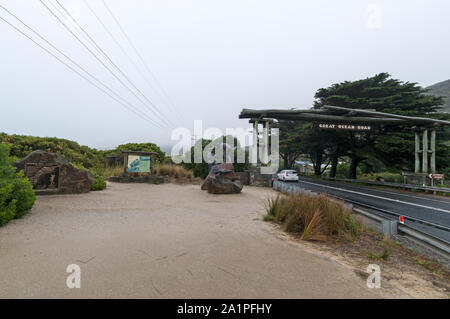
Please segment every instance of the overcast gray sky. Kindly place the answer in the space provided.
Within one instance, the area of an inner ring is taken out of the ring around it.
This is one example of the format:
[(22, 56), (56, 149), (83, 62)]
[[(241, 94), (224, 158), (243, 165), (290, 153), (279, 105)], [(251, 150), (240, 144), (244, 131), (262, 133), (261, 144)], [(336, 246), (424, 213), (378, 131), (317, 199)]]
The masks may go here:
[[(192, 130), (194, 119), (201, 119), (205, 128), (248, 127), (247, 121), (237, 119), (241, 108), (309, 108), (316, 90), (338, 82), (363, 78), (382, 72), (389, 72), (393, 77), (427, 86), (450, 78), (449, 56), (450, 2), (445, 0), (420, 1), (416, 0), (377, 1), (349, 0), (334, 1), (266, 0), (105, 0), (182, 116), (177, 124)], [(163, 146), (170, 145), (170, 129), (161, 130), (138, 117), (82, 79), (0, 20), (0, 132), (67, 138), (92, 147), (107, 148), (129, 142), (154, 142)], [(37, 0), (0, 0), (0, 4), (9, 9), (59, 48), (94, 74), (121, 96), (145, 111), (145, 107), (103, 68)], [(176, 122), (178, 118), (161, 96), (147, 84), (91, 13), (82, 0), (57, 0), (78, 18), (82, 26), (131, 80), (159, 109)], [(101, 0), (88, 0), (90, 5), (136, 63), (140, 62), (107, 11)], [(25, 29), (0, 8), (0, 16)], [(149, 78), (145, 70), (141, 65), (141, 72)], [(157, 86), (150, 77), (152, 87)]]

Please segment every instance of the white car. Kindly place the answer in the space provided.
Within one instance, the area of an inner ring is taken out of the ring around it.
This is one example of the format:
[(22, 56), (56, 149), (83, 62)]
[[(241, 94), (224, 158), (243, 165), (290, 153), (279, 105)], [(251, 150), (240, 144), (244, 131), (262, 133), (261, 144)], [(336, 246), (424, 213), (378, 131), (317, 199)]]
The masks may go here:
[(296, 170), (282, 170), (281, 172), (277, 174), (278, 181), (279, 180), (286, 182), (284, 181), (294, 181), (298, 182), (299, 178)]

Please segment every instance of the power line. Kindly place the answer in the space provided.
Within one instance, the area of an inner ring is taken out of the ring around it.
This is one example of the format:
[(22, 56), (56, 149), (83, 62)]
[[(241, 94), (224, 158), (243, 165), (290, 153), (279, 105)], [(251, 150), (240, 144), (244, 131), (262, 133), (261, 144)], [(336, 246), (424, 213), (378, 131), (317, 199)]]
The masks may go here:
[(130, 88), (104, 63), (87, 45), (69, 28), (42, 0), (39, 0), (42, 5), (64, 26), (80, 43), (90, 54), (94, 56), (95, 59), (103, 65), (118, 81), (136, 97), (142, 104), (146, 105), (138, 95)]
[(145, 61), (131, 40), (131, 39), (127, 34), (124, 29), (121, 25), (118, 20), (104, 0), (102, 0), (103, 4), (125, 37), (130, 46), (132, 47), (135, 53), (136, 54), (147, 71), (151, 76), (163, 94), (169, 102), (169, 103), (176, 113), (179, 114), (176, 112), (182, 113), (175, 106), (171, 99), (166, 92), (163, 87), (158, 80)]
[(163, 128), (159, 124), (150, 118), (138, 108), (127, 101), (111, 89), (101, 81), (85, 69), (78, 63), (71, 58), (66, 54), (59, 49), (44, 37), (41, 35), (22, 20), (13, 13), (0, 4), (0, 7), (17, 20), (28, 29), (49, 45), (55, 50), (71, 62), (101, 85), (118, 98), (131, 107), (135, 109), (139, 112), (145, 117), (153, 123), (160, 128)]
[[(134, 67), (150, 88), (153, 90), (164, 99), (166, 98), (151, 84), (149, 80), (141, 70), (141, 69), (126, 51), (124, 48), (105, 24), (99, 16), (94, 10), (87, 0), (84, 0), (84, 2), (87, 7), (96, 19), (101, 25), (124, 55), (126, 56), (128, 60)], [(173, 110), (179, 119), (179, 115), (176, 110)], [(171, 107), (170, 102), (169, 102), (168, 106)]]
[[(158, 124), (154, 122), (151, 122), (151, 120), (144, 117), (133, 109), (129, 107), (121, 101), (109, 93), (93, 82), (74, 68), (61, 59), (46, 48), (40, 44), (28, 35), (18, 28), (4, 18), (0, 16), (1, 21), (2, 20), (18, 32), (27, 38), (39, 47), (58, 61), (74, 72), (79, 76), (108, 96), (123, 106), (127, 109), (132, 112), (140, 118), (145, 120), (158, 127)], [(0, 5), (4, 10), (11, 14), (6, 8)]]
[[(67, 25), (52, 12), (51, 12), (66, 29), (100, 62), (108, 71), (140, 101), (143, 105), (161, 120), (166, 123), (163, 124), (166, 125), (171, 126), (170, 120), (162, 114), (156, 106), (152, 102), (148, 97), (143, 94), (125, 74), (112, 60), (101, 48), (97, 43), (81, 26), (78, 22), (66, 9), (58, 0), (56, 0), (59, 6), (63, 9), (67, 16), (71, 18), (78, 28), (79, 32), (81, 29), (81, 34), (86, 40), (91, 42), (94, 46), (109, 62), (126, 80), (129, 83), (149, 102), (152, 107), (151, 108), (129, 87), (121, 80), (90, 50), (87, 47), (67, 26)], [(50, 1), (49, 2), (61, 15), (61, 11)], [(39, 1), (43, 4), (41, 0)], [(50, 9), (46, 7), (48, 10)]]
[(156, 106), (129, 78), (116, 64), (110, 57), (98, 44), (82, 26), (78, 22), (71, 14), (59, 1), (60, 0), (55, 0), (58, 4), (70, 18), (74, 21), (77, 26), (90, 40), (94, 45), (107, 59), (114, 67), (126, 80), (149, 104), (157, 111), (163, 120), (167, 122), (167, 124), (172, 125), (171, 120), (161, 112)]

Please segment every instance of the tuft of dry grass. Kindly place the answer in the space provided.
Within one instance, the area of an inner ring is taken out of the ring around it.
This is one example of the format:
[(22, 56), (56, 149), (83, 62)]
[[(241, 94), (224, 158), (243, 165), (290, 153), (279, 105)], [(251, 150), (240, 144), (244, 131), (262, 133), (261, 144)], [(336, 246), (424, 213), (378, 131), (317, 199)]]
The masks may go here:
[(109, 166), (104, 168), (101, 175), (105, 179), (107, 179), (114, 176), (119, 176), (123, 171), (124, 170), (123, 165), (119, 165), (117, 166)]
[(183, 167), (179, 165), (169, 164), (160, 164), (155, 166), (155, 173), (160, 176), (167, 176), (172, 177), (176, 179), (183, 179), (188, 180), (190, 181), (194, 179), (194, 176), (192, 171), (188, 170)]
[(264, 205), (267, 214), (265, 218), (266, 221), (274, 221), (284, 225), (285, 231), (300, 234), (300, 238), (306, 240), (324, 240), (331, 237), (338, 239), (355, 240), (362, 234), (364, 228), (362, 223), (359, 219), (355, 217), (339, 203), (331, 201), (324, 195), (317, 196), (305, 195), (278, 195), (275, 197), (270, 197), (265, 200)]

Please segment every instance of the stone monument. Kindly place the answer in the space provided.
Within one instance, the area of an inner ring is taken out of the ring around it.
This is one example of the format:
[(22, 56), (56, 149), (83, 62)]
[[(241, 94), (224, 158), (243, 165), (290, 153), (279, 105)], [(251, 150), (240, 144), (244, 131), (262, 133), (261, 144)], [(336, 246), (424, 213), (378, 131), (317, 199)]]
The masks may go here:
[[(201, 186), (201, 190), (206, 190), (210, 193), (215, 194), (227, 194), (240, 193), (243, 187), (238, 176), (235, 172), (232, 160), (234, 156), (234, 151), (228, 144), (222, 143), (219, 147), (224, 151), (223, 158), (224, 162), (216, 165), (216, 156), (221, 154), (215, 154), (215, 149), (212, 150), (208, 158), (209, 173), (205, 180)], [(231, 156), (230, 153), (230, 147), (231, 149)]]
[(90, 172), (73, 167), (70, 163), (59, 154), (40, 150), (36, 150), (31, 153), (21, 160), (13, 164), (18, 171), (23, 170), (25, 175), (30, 181), (36, 194), (59, 194), (82, 193), (88, 192), (91, 186), (94, 182), (94, 177)]

